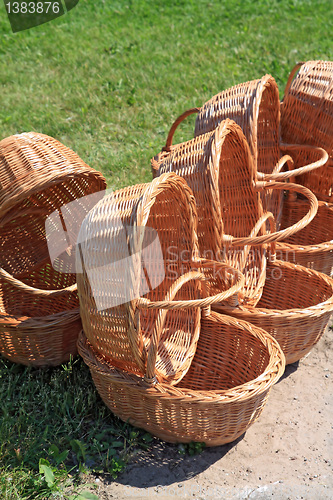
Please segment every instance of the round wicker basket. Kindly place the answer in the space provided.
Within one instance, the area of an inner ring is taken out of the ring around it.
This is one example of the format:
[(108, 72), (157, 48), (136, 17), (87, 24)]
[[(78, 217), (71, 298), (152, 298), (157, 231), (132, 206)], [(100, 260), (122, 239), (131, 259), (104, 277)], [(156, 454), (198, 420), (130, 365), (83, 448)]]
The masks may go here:
[(176, 387), (165, 383), (148, 384), (140, 377), (124, 372), (111, 364), (95, 351), (82, 332), (78, 345), (80, 354), (89, 367), (98, 392), (111, 411), (123, 420), (148, 431), (165, 441), (174, 442), (202, 442), (209, 446), (217, 446), (233, 441), (243, 434), (260, 415), (265, 404), (271, 388), (283, 374), (285, 363), (283, 354), (277, 342), (265, 332), (254, 325), (214, 313), (207, 316), (203, 315), (197, 349), (188, 373)]

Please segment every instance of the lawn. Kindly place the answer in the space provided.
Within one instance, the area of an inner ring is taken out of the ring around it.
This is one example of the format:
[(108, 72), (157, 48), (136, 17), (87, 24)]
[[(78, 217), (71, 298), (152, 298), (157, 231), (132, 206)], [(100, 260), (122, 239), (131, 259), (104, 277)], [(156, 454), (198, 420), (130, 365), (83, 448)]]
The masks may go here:
[[(74, 150), (91, 166), (103, 172), (111, 189), (151, 179), (150, 158), (162, 148), (172, 121), (187, 108), (201, 105), (214, 94), (230, 86), (271, 73), (277, 81), (282, 95), (289, 72), (298, 60), (333, 59), (333, 26), (332, 5), (329, 0), (210, 0), (139, 0), (127, 1), (99, 0), (80, 0), (78, 6), (64, 16), (44, 25), (16, 34), (11, 33), (3, 4), (0, 9), (0, 50), (1, 72), (0, 138), (26, 131), (42, 132), (56, 138)], [(75, 481), (85, 483), (86, 471), (103, 472), (114, 476), (125, 467), (127, 458), (135, 447), (150, 446), (150, 437), (118, 421), (104, 406), (94, 390), (88, 370), (80, 360), (52, 370), (31, 370), (0, 361), (0, 497), (6, 499), (31, 499), (74, 494)], [(182, 124), (175, 137), (176, 142), (192, 137), (194, 121), (192, 116)]]

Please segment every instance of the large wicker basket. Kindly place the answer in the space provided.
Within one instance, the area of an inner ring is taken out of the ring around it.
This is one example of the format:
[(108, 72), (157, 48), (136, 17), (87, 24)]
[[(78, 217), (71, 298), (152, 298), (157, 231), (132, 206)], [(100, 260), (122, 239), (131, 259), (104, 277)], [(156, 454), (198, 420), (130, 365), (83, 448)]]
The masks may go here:
[[(187, 142), (173, 146), (171, 131), (168, 137), (167, 145), (152, 161), (152, 167), (156, 176), (172, 171), (184, 177), (193, 191), (196, 200), (198, 212), (198, 232), (200, 253), (213, 259), (225, 261), (238, 269), (245, 275), (246, 283), (240, 299), (253, 306), (259, 300), (265, 280), (266, 261), (264, 244), (277, 241), (293, 234), (309, 223), (316, 214), (318, 203), (312, 193), (303, 187), (292, 184), (260, 181), (256, 183), (256, 171), (246, 139), (240, 127), (231, 120), (227, 119), (219, 124), (214, 131), (203, 134)], [(298, 191), (306, 195), (311, 201), (312, 208), (290, 227), (283, 231), (266, 234), (263, 218), (267, 218), (260, 200), (259, 193), (268, 191), (288, 190), (294, 193)], [(236, 242), (237, 238), (241, 240), (240, 247)], [(262, 236), (256, 237), (258, 233)]]
[[(296, 65), (290, 74), (285, 91), (284, 99), (281, 104), (281, 135), (283, 141), (320, 147), (327, 151), (329, 157), (323, 168), (305, 173), (299, 179), (302, 184), (310, 188), (320, 200), (333, 203), (333, 80), (333, 61), (309, 61)], [(298, 156), (295, 160), (296, 165), (300, 165), (306, 158)]]
[(307, 354), (322, 336), (330, 318), (333, 308), (333, 279), (323, 274), (296, 264), (276, 260), (275, 262), (268, 262), (267, 267), (266, 281), (261, 299), (255, 308), (243, 306), (232, 307), (228, 305), (214, 306), (215, 310), (252, 323), (264, 329), (276, 339), (284, 352), (287, 364), (297, 361)]
[(14, 278), (5, 271), (0, 269), (0, 353), (6, 358), (14, 362), (37, 367), (54, 366), (62, 364), (77, 354), (77, 343), (78, 335), (82, 326), (79, 312), (76, 285), (62, 290), (40, 290), (29, 286)]
[[(30, 132), (9, 137), (0, 142), (0, 266), (23, 282), (40, 289), (60, 289), (74, 284), (76, 280), (75, 269), (75, 258), (68, 258), (74, 247), (71, 241), (66, 240), (77, 231), (84, 217), (91, 207), (91, 197), (80, 204), (79, 210), (70, 202), (94, 193), (93, 204), (105, 194), (106, 182), (102, 174), (89, 167), (71, 150), (52, 138), (42, 134)], [(58, 225), (54, 224), (55, 216), (49, 230), (53, 245), (64, 243), (56, 262), (51, 262), (45, 224), (51, 215), (57, 215)], [(68, 222), (71, 227), (67, 227)]]
[(211, 313), (208, 317), (203, 315), (197, 350), (188, 373), (176, 387), (164, 383), (148, 384), (140, 377), (126, 373), (116, 368), (95, 351), (82, 333), (78, 345), (80, 354), (89, 367), (96, 387), (103, 400), (113, 413), (123, 420), (148, 431), (161, 439), (171, 442), (203, 442), (208, 446), (220, 445), (233, 441), (243, 434), (259, 416), (265, 404), (272, 385), (278, 381), (284, 371), (284, 357), (278, 343), (264, 331), (255, 326), (233, 318)]
[[(230, 88), (214, 96), (200, 108), (195, 125), (195, 136), (214, 130), (219, 123), (226, 118), (230, 118), (240, 125), (249, 144), (250, 149), (253, 156), (258, 180), (284, 180), (318, 168), (323, 165), (328, 158), (324, 150), (314, 148), (314, 158), (308, 164), (304, 161), (299, 164), (297, 169), (292, 168), (293, 163), (289, 154), (297, 154), (301, 147), (297, 145), (289, 146), (280, 143), (280, 107), (278, 87), (272, 75), (266, 75), (259, 79), (243, 83)], [(282, 205), (281, 193), (268, 191), (262, 193), (263, 206), (267, 210), (272, 212), (277, 222), (280, 220)], [(280, 172), (286, 163), (289, 170), (285, 172)], [(294, 144), (300, 142), (288, 140), (288, 143)], [(289, 153), (281, 158), (281, 153)]]
[[(235, 295), (244, 284), (244, 277), (227, 265), (199, 260), (197, 244), (197, 214), (193, 195), (185, 180), (173, 173), (161, 175), (151, 183), (125, 188), (107, 196), (94, 207), (83, 222), (79, 236), (79, 245), (81, 258), (78, 262), (78, 288), (83, 326), (88, 339), (95, 349), (106, 357), (117, 367), (150, 379), (155, 371), (159, 380), (165, 380), (176, 383), (184, 376), (194, 355), (200, 327), (200, 308)], [(151, 353), (151, 337), (158, 338), (157, 351)], [(219, 290), (219, 294), (210, 291), (214, 287)]]

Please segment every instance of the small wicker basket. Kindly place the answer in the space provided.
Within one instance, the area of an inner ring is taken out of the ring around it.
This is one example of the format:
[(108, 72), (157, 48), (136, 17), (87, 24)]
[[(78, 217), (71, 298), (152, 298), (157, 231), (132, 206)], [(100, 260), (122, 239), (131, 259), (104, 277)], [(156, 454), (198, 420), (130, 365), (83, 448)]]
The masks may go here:
[[(52, 138), (42, 134), (30, 132), (8, 137), (0, 142), (0, 266), (18, 279), (34, 287), (44, 289), (59, 289), (73, 285), (76, 280), (74, 259), (74, 268), (69, 267), (65, 256), (74, 249), (70, 243), (65, 241), (64, 258), (60, 255), (55, 267), (51, 263), (45, 226), (48, 217), (52, 214), (59, 213), (59, 228), (53, 227), (53, 242), (68, 236), (71, 228), (66, 227), (62, 208), (65, 204), (67, 213), (71, 201), (97, 193), (94, 197), (94, 203), (105, 194), (106, 182), (102, 174), (89, 167), (71, 150)], [(75, 222), (78, 227), (87, 212), (87, 207), (83, 202), (80, 206), (81, 221), (77, 219), (77, 211), (75, 215)]]
[(5, 271), (0, 268), (0, 353), (6, 358), (14, 362), (37, 367), (54, 366), (62, 364), (77, 354), (77, 343), (78, 335), (82, 326), (79, 312), (76, 285), (64, 290), (39, 290), (25, 284), (14, 278)]
[(233, 441), (243, 434), (261, 413), (273, 384), (277, 382), (283, 373), (285, 364), (283, 353), (277, 342), (265, 332), (256, 326), (233, 318), (212, 313), (201, 318), (201, 329), (196, 353), (188, 373), (176, 387), (164, 383), (148, 384), (141, 378), (118, 369), (97, 353), (82, 332), (78, 342), (79, 352), (89, 367), (98, 392), (111, 411), (123, 420), (148, 431), (161, 439), (171, 442), (202, 442), (209, 446), (217, 446)]
[[(313, 191), (320, 201), (333, 202), (333, 62), (316, 60), (297, 64), (290, 73), (281, 107), (281, 135), (283, 141), (315, 146), (323, 148), (329, 155), (323, 168), (307, 172), (299, 178), (299, 182)], [(305, 160), (300, 156), (294, 159), (297, 166)]]
[[(88, 339), (94, 348), (119, 368), (149, 379), (156, 375), (158, 380), (176, 383), (185, 375), (194, 355), (200, 327), (200, 309), (235, 295), (244, 284), (244, 277), (229, 266), (199, 259), (197, 244), (197, 215), (193, 194), (184, 180), (172, 172), (161, 176), (149, 184), (136, 185), (115, 192), (107, 196), (92, 209), (83, 222), (79, 236), (80, 258), (78, 262), (78, 288), (83, 326)], [(152, 338), (156, 338), (157, 351), (152, 353), (150, 347)], [(213, 287), (219, 291), (214, 293)]]

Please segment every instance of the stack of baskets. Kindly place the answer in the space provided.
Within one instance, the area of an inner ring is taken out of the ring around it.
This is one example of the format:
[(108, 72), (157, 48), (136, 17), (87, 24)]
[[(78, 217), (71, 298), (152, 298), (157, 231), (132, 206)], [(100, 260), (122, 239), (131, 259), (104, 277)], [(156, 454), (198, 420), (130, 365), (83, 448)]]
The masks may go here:
[[(0, 351), (11, 360), (39, 366), (63, 362), (77, 349), (89, 367), (100, 397), (117, 416), (170, 442), (199, 441), (211, 446), (227, 443), (242, 435), (261, 413), (271, 389), (284, 372), (285, 365), (302, 359), (322, 337), (333, 310), (333, 253), (331, 228), (333, 180), (331, 176), (333, 111), (330, 115), (333, 90), (333, 63), (311, 61), (293, 69), (281, 104), (277, 85), (272, 75), (236, 86), (213, 97), (201, 107), (186, 111), (172, 125), (164, 148), (152, 160), (153, 182), (128, 187), (104, 196), (105, 179), (58, 142), (40, 134), (23, 134), (0, 142), (2, 169), (0, 180), (0, 227), (1, 235), (0, 276), (1, 292)], [(173, 145), (174, 131), (187, 116), (197, 113), (193, 140)], [(90, 203), (82, 201), (96, 192)]]
[[(15, 362), (37, 366), (54, 366), (66, 361), (77, 353), (77, 339), (81, 326), (75, 269), (70, 255), (75, 249), (66, 236), (71, 234), (71, 221), (77, 223), (78, 213), (76, 204), (81, 197), (98, 193), (100, 198), (106, 186), (104, 176), (89, 167), (72, 151), (51, 137), (36, 133), (25, 133), (9, 137), (0, 142), (0, 350), (3, 356)], [(53, 242), (58, 244), (59, 251), (54, 259), (50, 259), (49, 246)], [(91, 205), (88, 201), (79, 208), (83, 219)]]

